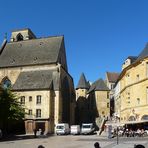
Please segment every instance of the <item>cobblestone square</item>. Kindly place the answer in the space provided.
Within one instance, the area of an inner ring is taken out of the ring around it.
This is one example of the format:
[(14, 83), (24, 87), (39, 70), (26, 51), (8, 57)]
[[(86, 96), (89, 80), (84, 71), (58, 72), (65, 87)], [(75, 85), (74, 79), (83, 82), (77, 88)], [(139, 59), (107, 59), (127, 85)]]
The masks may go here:
[(20, 135), (20, 138), (15, 139), (11, 140), (3, 141), (0, 142), (0, 148), (36, 148), (39, 146), (37, 145), (42, 145), (46, 148), (86, 148), (92, 148), (94, 147), (94, 143), (97, 141), (100, 143), (101, 147), (102, 148), (134, 148), (134, 144), (141, 144), (145, 145), (146, 148), (148, 148), (148, 139), (147, 137), (141, 138), (132, 138), (134, 137), (126, 138), (119, 138), (119, 143), (117, 146), (117, 142), (116, 138), (111, 139), (107, 139), (105, 136), (91, 135), (86, 136), (80, 135), (76, 136), (69, 135), (65, 136), (54, 136), (35, 138), (22, 138)]

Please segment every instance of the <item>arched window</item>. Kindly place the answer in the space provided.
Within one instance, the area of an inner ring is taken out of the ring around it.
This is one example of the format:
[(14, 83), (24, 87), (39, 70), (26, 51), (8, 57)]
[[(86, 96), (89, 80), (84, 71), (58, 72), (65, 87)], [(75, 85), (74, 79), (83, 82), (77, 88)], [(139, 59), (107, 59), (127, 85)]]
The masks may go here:
[(143, 115), (141, 119), (142, 120), (148, 120), (148, 115)]
[(1, 85), (2, 83), (2, 88), (7, 89), (11, 87), (11, 82), (7, 77), (3, 79)]
[(21, 33), (19, 33), (16, 38), (18, 42), (19, 41), (22, 41), (23, 39), (23, 37)]
[(130, 116), (128, 120), (129, 121), (136, 121), (136, 118), (134, 116)]

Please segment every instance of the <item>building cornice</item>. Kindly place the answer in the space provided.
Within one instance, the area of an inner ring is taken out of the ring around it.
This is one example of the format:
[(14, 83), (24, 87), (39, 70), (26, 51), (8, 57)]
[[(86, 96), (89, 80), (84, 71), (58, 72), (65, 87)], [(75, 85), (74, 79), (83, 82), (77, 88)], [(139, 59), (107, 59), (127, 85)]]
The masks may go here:
[(140, 105), (131, 107), (133, 106), (129, 107), (127, 107), (121, 110), (120, 112), (122, 112), (128, 109), (133, 109), (134, 107), (134, 109), (142, 107), (147, 107), (147, 103), (146, 105)]
[(145, 78), (141, 80), (128, 85), (123, 88), (120, 92), (121, 94), (126, 88), (127, 90), (127, 88), (140, 83), (145, 81), (148, 80), (148, 78)]
[(140, 59), (131, 64), (125, 68), (124, 68), (120, 74), (116, 83), (116, 84), (120, 81), (118, 80), (122, 80), (121, 79), (125, 74), (127, 71), (133, 67), (137, 66), (138, 65), (147, 59), (148, 59), (148, 57), (144, 57), (146, 58)]

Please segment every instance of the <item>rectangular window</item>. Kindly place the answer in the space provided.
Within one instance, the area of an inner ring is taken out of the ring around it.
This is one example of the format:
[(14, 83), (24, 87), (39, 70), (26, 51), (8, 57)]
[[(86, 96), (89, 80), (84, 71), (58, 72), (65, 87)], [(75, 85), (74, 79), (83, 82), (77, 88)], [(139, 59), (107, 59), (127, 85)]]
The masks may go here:
[(33, 101), (32, 100), (32, 96), (29, 96), (29, 102)]
[(146, 63), (146, 75), (148, 78), (148, 63)]
[(41, 117), (41, 109), (36, 109), (36, 115), (37, 119), (39, 117)]
[(37, 97), (36, 104), (41, 104), (41, 95), (38, 95)]
[(32, 109), (30, 109), (28, 113), (30, 115), (32, 115)]
[(137, 98), (137, 103), (139, 106), (140, 102), (140, 98)]
[(130, 102), (130, 101), (127, 102), (129, 106)]
[(148, 105), (148, 86), (146, 89), (146, 95), (147, 95), (146, 97), (147, 101), (146, 99)]
[(139, 73), (136, 77), (137, 81), (139, 81)]
[(126, 85), (129, 85), (130, 83), (130, 74), (127, 74), (126, 77)]
[(109, 99), (109, 95), (110, 95), (108, 91), (107, 93), (107, 99)]
[(111, 89), (114, 89), (114, 84), (111, 84)]
[(107, 103), (107, 108), (109, 108), (109, 103)]
[(25, 96), (21, 96), (20, 101), (21, 104), (25, 104)]

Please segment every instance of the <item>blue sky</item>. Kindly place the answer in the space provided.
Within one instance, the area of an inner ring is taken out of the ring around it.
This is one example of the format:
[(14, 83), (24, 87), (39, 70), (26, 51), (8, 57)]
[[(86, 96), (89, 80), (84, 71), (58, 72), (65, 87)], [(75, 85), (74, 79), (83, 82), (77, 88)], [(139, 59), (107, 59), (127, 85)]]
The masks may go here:
[(12, 29), (29, 28), (35, 33), (37, 37), (43, 37), (57, 35), (64, 35), (65, 39), (65, 42), (69, 72), (74, 79), (75, 85), (77, 85), (80, 76), (83, 71), (87, 79), (93, 82), (99, 78), (105, 78), (106, 71), (115, 72), (120, 72), (122, 64), (127, 57), (133, 55), (137, 56), (141, 51), (144, 47), (148, 40), (148, 0), (15, 0), (11, 1), (5, 0), (1, 0), (0, 11), (0, 42), (2, 42), (5, 33), (7, 32), (9, 39)]

